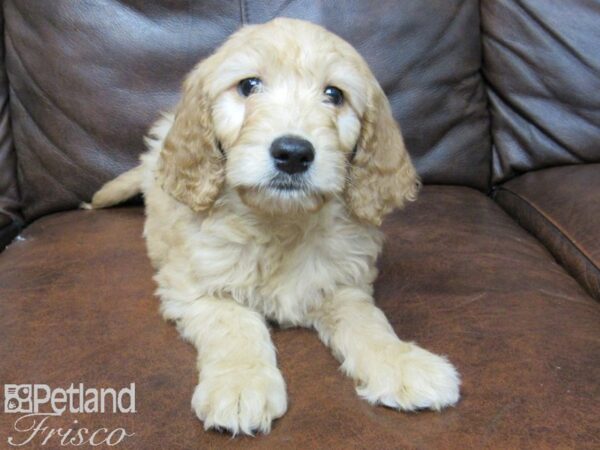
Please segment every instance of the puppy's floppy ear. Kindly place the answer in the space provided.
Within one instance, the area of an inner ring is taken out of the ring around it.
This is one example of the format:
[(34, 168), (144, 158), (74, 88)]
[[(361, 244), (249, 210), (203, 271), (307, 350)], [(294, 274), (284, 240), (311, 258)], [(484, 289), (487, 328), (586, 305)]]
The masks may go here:
[(402, 207), (405, 202), (415, 200), (420, 186), (420, 182), (406, 149), (398, 126), (392, 115), (390, 104), (379, 84), (373, 78), (363, 119), (361, 134), (357, 148), (349, 173), (349, 181), (345, 192), (346, 202), (351, 212), (360, 219), (375, 225), (380, 225), (384, 216), (396, 207)]
[(216, 199), (224, 182), (224, 158), (219, 149), (214, 135), (211, 111), (211, 100), (204, 80), (210, 69), (212, 56), (195, 68), (184, 82), (182, 97), (176, 109), (174, 121), (163, 143), (158, 164), (157, 178), (163, 189), (173, 197), (196, 211), (201, 211), (210, 207)]

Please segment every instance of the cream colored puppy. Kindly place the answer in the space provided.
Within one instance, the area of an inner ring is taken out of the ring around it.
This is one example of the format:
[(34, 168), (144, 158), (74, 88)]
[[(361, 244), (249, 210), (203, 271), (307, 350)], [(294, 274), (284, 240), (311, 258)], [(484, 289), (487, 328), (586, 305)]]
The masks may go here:
[(320, 27), (300, 20), (278, 19), (263, 25), (246, 26), (234, 34), (218, 51), (196, 66), (185, 81), (182, 98), (173, 115), (164, 117), (153, 127), (141, 165), (105, 185), (93, 198), (91, 208), (110, 206), (143, 191), (147, 216), (144, 232), (150, 257), (157, 271), (156, 278), (163, 316), (175, 322), (183, 337), (197, 347), (199, 379), (191, 404), (206, 428), (225, 428), (234, 433), (269, 432), (273, 420), (283, 415), (287, 408), (286, 391), (265, 318), (287, 325), (313, 327), (341, 364), (342, 370), (356, 381), (358, 395), (370, 402), (404, 410), (436, 409), (455, 404), (459, 397), (459, 375), (446, 359), (399, 339), (381, 311), (373, 303), (372, 288), (383, 237), (378, 228), (385, 214), (416, 196), (419, 182), (383, 91), (360, 55), (345, 41)]

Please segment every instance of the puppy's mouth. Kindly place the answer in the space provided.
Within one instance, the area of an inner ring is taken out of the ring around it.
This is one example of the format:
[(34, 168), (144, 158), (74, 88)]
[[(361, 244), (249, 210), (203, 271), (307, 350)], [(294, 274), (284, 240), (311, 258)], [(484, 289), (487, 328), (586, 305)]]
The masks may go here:
[(254, 187), (242, 188), (237, 188), (243, 202), (248, 206), (266, 213), (272, 216), (285, 216), (290, 214), (294, 216), (299, 213), (305, 213), (314, 212), (320, 209), (323, 204), (327, 201), (327, 196), (312, 187), (306, 179), (301, 175), (277, 174), (266, 183)]
[(304, 193), (309, 193), (312, 191), (303, 176), (282, 174), (278, 174), (270, 180), (267, 184), (267, 188), (272, 191), (285, 193), (285, 192), (289, 193), (293, 192)]

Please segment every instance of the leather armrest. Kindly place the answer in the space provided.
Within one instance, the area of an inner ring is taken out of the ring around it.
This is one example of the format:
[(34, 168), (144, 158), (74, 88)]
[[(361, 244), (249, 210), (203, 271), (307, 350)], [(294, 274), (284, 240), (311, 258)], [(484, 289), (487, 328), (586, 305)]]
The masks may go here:
[(600, 221), (600, 164), (584, 164), (573, 166), (565, 166), (526, 173), (498, 187), (495, 192), (494, 197), (503, 208), (525, 228), (542, 242), (559, 262), (584, 286), (593, 297), (600, 300)]
[(0, 252), (16, 237), (22, 228), (22, 223), (6, 214), (0, 213)]

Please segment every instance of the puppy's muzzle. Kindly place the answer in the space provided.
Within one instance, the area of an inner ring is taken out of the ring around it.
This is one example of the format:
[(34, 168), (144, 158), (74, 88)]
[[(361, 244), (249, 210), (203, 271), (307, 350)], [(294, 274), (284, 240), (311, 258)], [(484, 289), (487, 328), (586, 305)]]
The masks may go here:
[(308, 140), (294, 136), (283, 136), (274, 140), (270, 148), (271, 157), (273, 158), (276, 169), (291, 175), (306, 172), (314, 160), (315, 154), (313, 145)]

